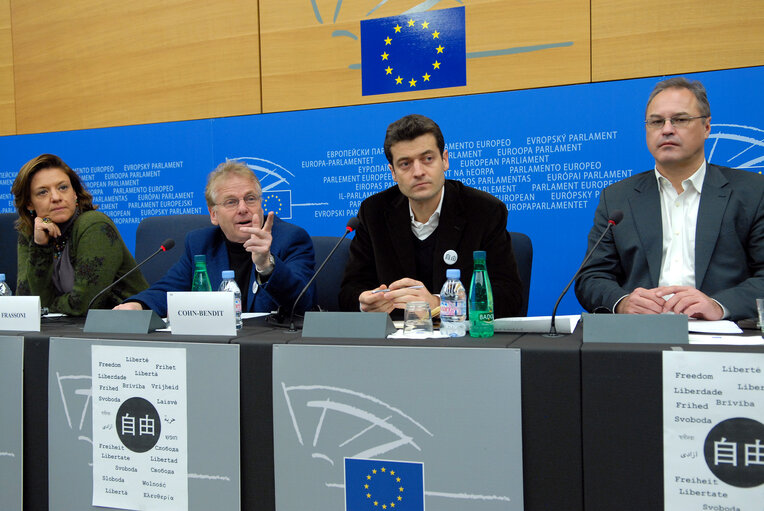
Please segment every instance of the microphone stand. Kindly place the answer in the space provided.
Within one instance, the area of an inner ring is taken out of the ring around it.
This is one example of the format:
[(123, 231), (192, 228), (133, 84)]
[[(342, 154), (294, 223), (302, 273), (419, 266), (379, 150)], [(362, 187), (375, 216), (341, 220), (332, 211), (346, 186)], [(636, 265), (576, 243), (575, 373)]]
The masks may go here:
[[(94, 302), (103, 294), (132, 273), (161, 252), (165, 252), (174, 247), (174, 240), (167, 240), (163, 245), (152, 254), (140, 263), (135, 266), (121, 277), (102, 290), (92, 298), (88, 305), (87, 310), (90, 310)], [(166, 245), (170, 245), (167, 248)]]
[(338, 241), (326, 257), (313, 276), (299, 294), (293, 305), (290, 317), (290, 325), (288, 331), (291, 332), (297, 332), (294, 321), (296, 307), (299, 301), (312, 284), (318, 275), (319, 274), (343, 241), (349, 233), (355, 230), (348, 225), (345, 232)]
[(581, 264), (556, 301), (552, 314), (550, 324), (550, 331), (548, 334), (544, 334), (545, 337), (559, 337), (565, 334), (559, 334), (556, 329), (555, 322), (556, 313), (559, 305), (562, 299), (569, 289), (569, 288), (578, 276), (581, 270), (591, 257), (608, 231), (622, 219), (623, 215), (620, 211), (614, 211), (613, 218), (608, 219), (608, 224), (590, 251), (586, 255)]

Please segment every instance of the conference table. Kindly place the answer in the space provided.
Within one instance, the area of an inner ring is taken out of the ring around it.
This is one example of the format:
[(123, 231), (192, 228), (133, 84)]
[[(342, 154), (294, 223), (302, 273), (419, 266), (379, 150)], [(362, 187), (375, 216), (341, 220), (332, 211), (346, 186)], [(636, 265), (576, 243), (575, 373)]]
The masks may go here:
[[(662, 379), (662, 352), (676, 346), (657, 344), (583, 343), (580, 325), (573, 334), (552, 338), (536, 334), (499, 334), (487, 339), (458, 338), (454, 339), (392, 340), (303, 338), (299, 333), (271, 324), (261, 318), (247, 320), (237, 336), (178, 336), (165, 332), (137, 335), (83, 333), (83, 319), (67, 317), (44, 321), (40, 332), (2, 333), (24, 336), (23, 452), (24, 465), (24, 509), (48, 510), (48, 350), (51, 337), (129, 340), (153, 342), (227, 343), (240, 345), (241, 499), (242, 510), (275, 510), (272, 363), (274, 345), (284, 344), (490, 348), (519, 348), (521, 367), (523, 489), (525, 510), (563, 509), (567, 510), (656, 509), (663, 508)], [(680, 349), (691, 351), (730, 351), (764, 353), (764, 346), (702, 346), (683, 344)]]

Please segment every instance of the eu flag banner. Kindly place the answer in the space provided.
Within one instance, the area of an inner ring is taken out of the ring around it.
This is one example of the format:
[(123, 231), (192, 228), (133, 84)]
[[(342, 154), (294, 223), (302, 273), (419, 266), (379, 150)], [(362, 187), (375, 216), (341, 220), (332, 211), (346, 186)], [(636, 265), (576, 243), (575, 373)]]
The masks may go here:
[(291, 190), (266, 191), (264, 190), (262, 194), (262, 207), (265, 215), (267, 216), (268, 212), (273, 211), (275, 215), (282, 219), (291, 219), (292, 215), (291, 206)]
[(423, 463), (398, 461), (345, 458), (345, 491), (346, 511), (375, 511), (382, 510), (405, 511), (424, 511), (424, 490)]
[(361, 21), (362, 81), (362, 95), (372, 95), (460, 86), (466, 86), (465, 7), (451, 8)]

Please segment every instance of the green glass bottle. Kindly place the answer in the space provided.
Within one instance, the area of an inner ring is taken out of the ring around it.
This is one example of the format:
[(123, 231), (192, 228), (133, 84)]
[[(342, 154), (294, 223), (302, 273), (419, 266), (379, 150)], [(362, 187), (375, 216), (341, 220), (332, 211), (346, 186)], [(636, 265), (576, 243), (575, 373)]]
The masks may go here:
[(470, 337), (490, 337), (494, 335), (493, 295), (486, 266), (486, 251), (475, 251), (473, 254), (474, 263), (473, 274), (470, 287), (469, 308)]
[(193, 277), (191, 291), (212, 291), (211, 285), (207, 271), (206, 262), (206, 255), (195, 255), (194, 260), (195, 268)]

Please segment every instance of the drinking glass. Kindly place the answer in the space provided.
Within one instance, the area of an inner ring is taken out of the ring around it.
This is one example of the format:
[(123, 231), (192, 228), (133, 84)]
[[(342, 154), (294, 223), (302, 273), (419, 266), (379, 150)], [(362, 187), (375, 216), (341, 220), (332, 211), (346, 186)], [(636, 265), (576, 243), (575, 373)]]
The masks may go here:
[(404, 335), (416, 337), (427, 337), (433, 334), (433, 325), (430, 306), (427, 302), (421, 301), (407, 302), (404, 317)]

